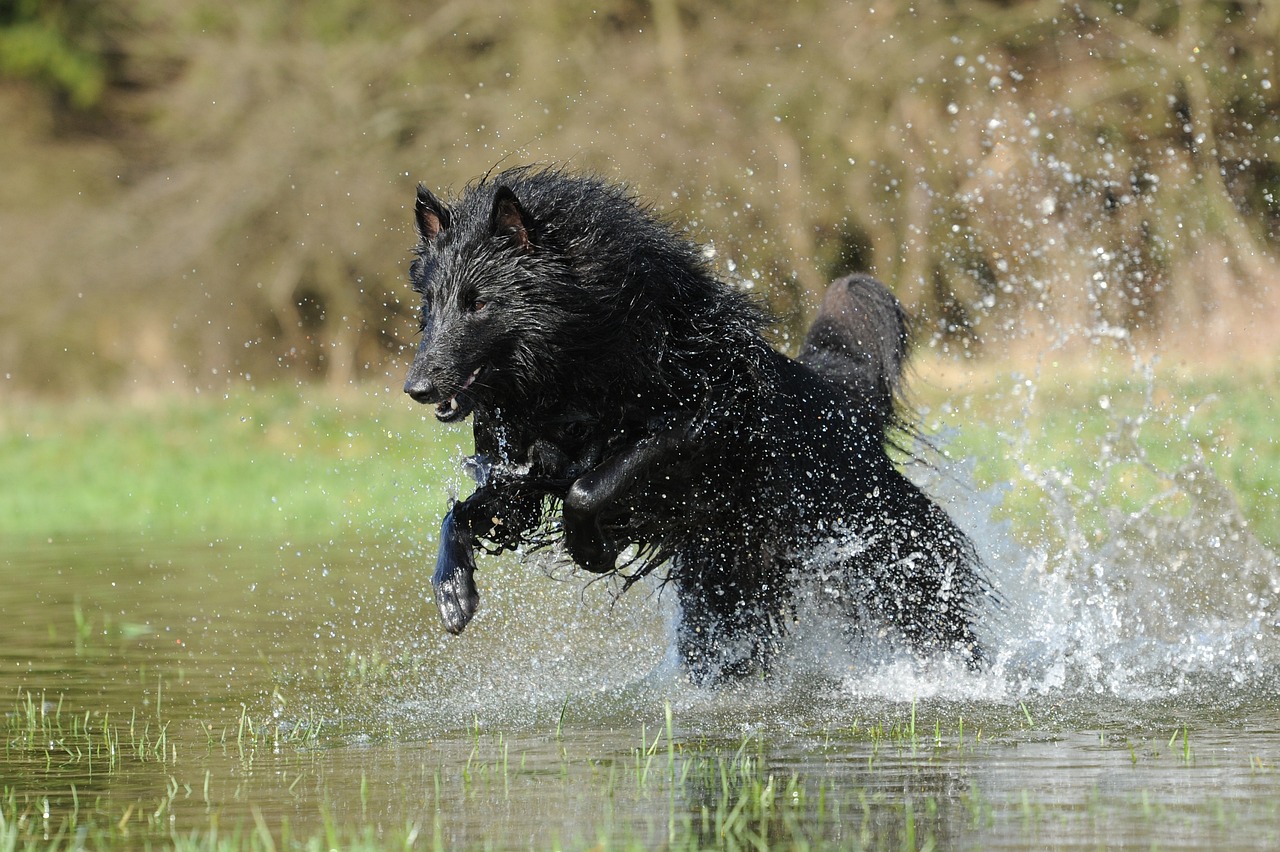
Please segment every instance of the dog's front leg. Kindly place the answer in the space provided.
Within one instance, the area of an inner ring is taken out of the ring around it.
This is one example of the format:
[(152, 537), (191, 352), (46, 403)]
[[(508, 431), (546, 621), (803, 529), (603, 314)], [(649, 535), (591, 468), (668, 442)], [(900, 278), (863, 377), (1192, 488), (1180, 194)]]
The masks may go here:
[(478, 609), (479, 597), (474, 579), (476, 550), (482, 548), (481, 539), (492, 542), (497, 548), (486, 548), (491, 554), (513, 549), (521, 544), (526, 533), (541, 523), (544, 493), (533, 480), (516, 478), (505, 482), (495, 477), (486, 481), (467, 499), (453, 504), (442, 521), (436, 564), (432, 579), (433, 593), (446, 629), (453, 634), (460, 634)]
[(474, 577), (476, 567), (474, 553), (480, 546), (480, 535), (475, 528), (485, 514), (492, 515), (492, 508), (501, 496), (492, 487), (481, 487), (465, 500), (453, 504), (442, 520), (437, 558), (432, 578), (433, 594), (445, 627), (452, 634), (460, 634), (478, 610), (479, 596)]
[(624, 545), (607, 539), (600, 524), (602, 514), (617, 504), (654, 465), (672, 458), (686, 446), (690, 430), (688, 423), (642, 439), (606, 460), (574, 481), (563, 500), (563, 521), (565, 546), (574, 562), (593, 573), (605, 573), (614, 570), (617, 558)]
[(467, 516), (468, 500), (452, 505), (442, 521), (439, 545), (435, 567), (431, 581), (435, 600), (446, 631), (456, 635), (461, 633), (478, 609), (479, 597), (474, 578), (475, 567), (474, 553), (480, 542), (470, 527)]

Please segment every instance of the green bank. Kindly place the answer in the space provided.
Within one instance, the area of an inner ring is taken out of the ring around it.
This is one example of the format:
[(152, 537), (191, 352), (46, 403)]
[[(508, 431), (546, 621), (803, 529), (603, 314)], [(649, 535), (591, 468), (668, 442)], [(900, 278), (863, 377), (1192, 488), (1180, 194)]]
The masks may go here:
[(182, 540), (231, 537), (340, 537), (423, 516), (438, 516), (450, 489), (459, 487), (456, 461), (471, 441), (467, 428), (439, 426), (426, 410), (410, 405), (401, 394), (374, 387), (334, 394), (317, 388), (283, 385), (256, 389), (239, 388), (225, 394), (167, 395), (141, 400), (28, 401), (7, 405), (0, 419), (0, 476), (6, 484), (0, 499), (0, 533), (11, 538), (142, 536)]
[[(247, 537), (341, 538), (362, 535), (429, 536), (450, 496), (470, 489), (456, 462), (470, 450), (469, 425), (444, 426), (393, 388), (363, 385), (337, 394), (317, 386), (278, 385), (216, 394), (164, 395), (146, 399), (9, 400), (0, 417), (0, 534), (8, 540), (95, 536), (139, 536), (189, 540)], [(925, 430), (975, 490), (1000, 492), (997, 512), (1024, 535), (1040, 536), (1050, 503), (1059, 498), (1138, 511), (1164, 499), (1175, 513), (1190, 479), (1223, 487), (1253, 531), (1268, 543), (1280, 542), (1280, 521), (1271, 510), (1280, 480), (1280, 444), (1274, 424), (1280, 365), (1268, 360), (1240, 368), (1188, 368), (1182, 364), (1147, 372), (1126, 364), (1081, 368), (1046, 364), (1026, 373), (925, 361), (916, 372), (914, 400)]]

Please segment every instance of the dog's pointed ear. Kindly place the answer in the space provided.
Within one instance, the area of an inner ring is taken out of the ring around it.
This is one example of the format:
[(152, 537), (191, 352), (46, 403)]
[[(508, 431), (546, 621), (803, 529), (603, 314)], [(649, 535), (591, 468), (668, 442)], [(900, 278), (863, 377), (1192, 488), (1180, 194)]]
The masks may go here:
[(444, 229), (449, 228), (451, 217), (450, 209), (432, 194), (423, 184), (418, 184), (415, 206), (415, 224), (420, 237), (425, 242), (431, 242)]
[(522, 252), (530, 247), (533, 222), (513, 191), (505, 186), (501, 186), (496, 190), (491, 219), (491, 230), (494, 236), (508, 237)]

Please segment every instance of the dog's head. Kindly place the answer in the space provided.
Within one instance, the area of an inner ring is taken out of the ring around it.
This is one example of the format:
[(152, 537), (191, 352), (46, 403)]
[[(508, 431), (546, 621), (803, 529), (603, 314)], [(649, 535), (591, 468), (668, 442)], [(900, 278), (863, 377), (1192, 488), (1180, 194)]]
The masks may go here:
[(418, 402), (436, 405), (435, 416), (444, 423), (461, 420), (477, 407), (518, 407), (553, 401), (557, 367), (556, 335), (565, 333), (571, 311), (566, 296), (568, 268), (556, 252), (539, 243), (539, 224), (508, 185), (476, 185), (452, 209), (423, 186), (418, 186), (414, 218), (419, 238), (410, 272), (413, 289), (421, 296), (420, 341), (403, 390)]

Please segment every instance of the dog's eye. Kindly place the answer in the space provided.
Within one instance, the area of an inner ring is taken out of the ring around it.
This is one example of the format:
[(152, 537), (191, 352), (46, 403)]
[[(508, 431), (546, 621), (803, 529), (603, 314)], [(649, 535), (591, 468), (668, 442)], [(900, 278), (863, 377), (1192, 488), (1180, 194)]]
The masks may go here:
[(469, 310), (473, 313), (477, 313), (484, 310), (486, 308), (488, 303), (484, 299), (476, 298), (471, 303), (469, 306)]

